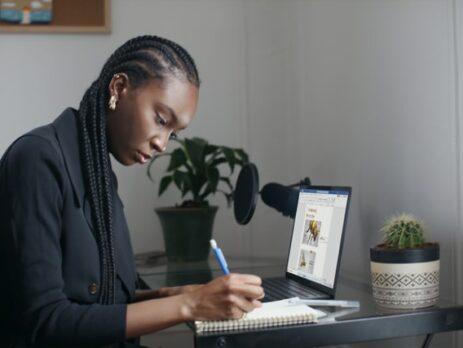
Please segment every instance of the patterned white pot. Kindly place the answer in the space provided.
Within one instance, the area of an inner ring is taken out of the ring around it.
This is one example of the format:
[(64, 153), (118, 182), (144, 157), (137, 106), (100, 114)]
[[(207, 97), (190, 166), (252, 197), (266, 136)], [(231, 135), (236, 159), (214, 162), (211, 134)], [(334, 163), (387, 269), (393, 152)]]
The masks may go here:
[(389, 251), (372, 248), (370, 252), (371, 262), (371, 274), (373, 297), (376, 303), (380, 306), (395, 309), (413, 309), (427, 307), (434, 305), (439, 300), (439, 273), (440, 269), (439, 252), (439, 248), (438, 244), (434, 244), (426, 249), (392, 250)]

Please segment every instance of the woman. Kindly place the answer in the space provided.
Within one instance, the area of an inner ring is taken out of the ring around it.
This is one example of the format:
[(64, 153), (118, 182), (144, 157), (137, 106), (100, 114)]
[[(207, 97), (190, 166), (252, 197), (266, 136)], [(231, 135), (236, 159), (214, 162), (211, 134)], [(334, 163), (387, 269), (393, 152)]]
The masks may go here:
[(165, 150), (169, 139), (188, 126), (194, 115), (198, 103), (199, 79), (193, 59), (182, 47), (168, 40), (153, 35), (133, 38), (116, 50), (105, 64), (98, 78), (85, 93), (78, 110), (67, 109), (51, 124), (35, 129), (16, 140), (5, 153), (0, 163), (0, 270), (3, 278), (0, 284), (2, 327), (6, 329), (2, 346), (8, 337), (14, 347), (128, 346), (133, 338), (190, 320), (238, 318), (260, 305), (259, 300), (263, 295), (259, 277), (235, 274), (218, 278), (207, 284), (154, 290), (143, 292), (136, 290), (136, 276), (128, 232), (121, 202), (117, 194), (117, 182), (110, 165), (109, 153), (123, 165), (143, 164), (154, 155)]

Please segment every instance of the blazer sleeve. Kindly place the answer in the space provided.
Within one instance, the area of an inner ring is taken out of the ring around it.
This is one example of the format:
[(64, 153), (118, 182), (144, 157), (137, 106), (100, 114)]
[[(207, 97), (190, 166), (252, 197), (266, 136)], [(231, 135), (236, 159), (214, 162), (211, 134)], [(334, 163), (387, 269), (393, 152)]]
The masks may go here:
[(31, 343), (69, 345), (87, 345), (106, 344), (124, 341), (125, 337), (127, 304), (108, 305), (75, 303), (68, 299), (63, 290), (64, 286), (61, 270), (62, 253), (66, 252), (61, 248), (60, 241), (61, 227), (63, 223), (61, 213), (63, 200), (68, 192), (62, 190), (66, 172), (64, 164), (57, 150), (49, 140), (38, 136), (25, 136), (17, 141), (9, 152), (7, 168), (12, 197), (11, 202), (11, 224), (15, 242), (15, 250), (13, 264), (16, 273), (14, 285), (17, 291), (20, 320), (24, 337)]

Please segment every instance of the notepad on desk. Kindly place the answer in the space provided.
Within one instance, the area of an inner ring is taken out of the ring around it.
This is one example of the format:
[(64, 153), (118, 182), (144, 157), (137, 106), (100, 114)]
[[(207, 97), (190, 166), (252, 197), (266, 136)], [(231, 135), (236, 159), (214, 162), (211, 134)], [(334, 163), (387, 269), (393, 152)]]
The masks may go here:
[(194, 321), (196, 333), (200, 333), (216, 331), (225, 331), (245, 329), (255, 329), (279, 326), (313, 323), (317, 323), (317, 319), (327, 314), (319, 310), (310, 307), (304, 304), (298, 303), (293, 298), (264, 303), (260, 308), (255, 309), (247, 314), (245, 318), (237, 319), (210, 321)]

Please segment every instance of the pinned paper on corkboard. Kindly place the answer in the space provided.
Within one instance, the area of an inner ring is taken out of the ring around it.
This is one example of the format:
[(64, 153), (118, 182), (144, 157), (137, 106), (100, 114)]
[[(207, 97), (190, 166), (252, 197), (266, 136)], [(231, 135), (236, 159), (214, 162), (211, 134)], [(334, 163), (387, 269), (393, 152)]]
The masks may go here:
[(109, 33), (111, 24), (110, 21), (110, 0), (0, 0), (0, 32), (36, 32), (59, 33)]
[(50, 23), (53, 15), (53, 0), (0, 0), (0, 21), (12, 23), (28, 24), (37, 23)]

